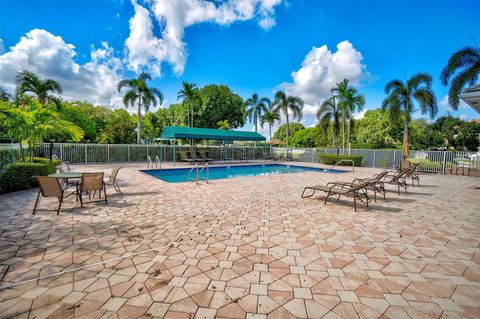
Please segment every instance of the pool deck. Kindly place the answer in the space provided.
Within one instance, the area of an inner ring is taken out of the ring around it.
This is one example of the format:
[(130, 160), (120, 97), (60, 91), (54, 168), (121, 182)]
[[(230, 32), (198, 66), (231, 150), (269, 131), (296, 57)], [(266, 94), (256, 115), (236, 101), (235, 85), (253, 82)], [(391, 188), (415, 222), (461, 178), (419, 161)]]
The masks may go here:
[[(368, 208), (360, 203), (355, 213), (351, 199), (332, 200), (324, 206), (324, 193), (303, 200), (300, 195), (305, 186), (336, 180), (350, 180), (354, 177), (368, 177), (380, 170), (356, 167), (355, 173), (334, 174), (309, 171), (298, 173), (215, 180), (197, 185), (193, 183), (168, 183), (140, 172), (146, 165), (128, 164), (119, 173), (122, 195), (109, 189), (109, 203), (89, 203), (82, 210), (72, 197), (68, 198), (58, 216), (53, 211), (39, 211), (35, 216), (31, 214), (37, 190), (27, 190), (0, 196), (0, 318), (332, 318), (480, 318), (480, 197), (480, 178), (422, 173), (420, 187), (409, 187), (409, 193), (398, 195), (390, 185), (386, 200), (380, 199)], [(75, 171), (110, 171), (111, 165), (77, 165)], [(43, 198), (39, 207), (55, 208), (55, 200)], [(314, 164), (296, 163), (301, 166), (322, 166)]]

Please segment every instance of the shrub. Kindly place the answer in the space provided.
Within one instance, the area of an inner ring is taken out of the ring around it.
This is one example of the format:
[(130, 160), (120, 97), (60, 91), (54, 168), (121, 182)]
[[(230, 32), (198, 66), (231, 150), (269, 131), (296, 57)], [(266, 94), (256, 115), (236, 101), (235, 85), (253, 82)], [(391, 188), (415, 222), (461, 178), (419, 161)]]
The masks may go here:
[[(337, 163), (341, 160), (343, 159), (348, 160), (353, 160), (356, 167), (357, 166), (361, 166), (363, 157), (361, 156), (349, 156), (345, 155), (325, 154), (320, 154), (320, 161), (325, 164), (329, 165), (333, 165)], [(343, 162), (338, 165), (347, 166), (351, 166), (351, 162)]]
[[(57, 166), (61, 164), (61, 161), (59, 160), (50, 160), (49, 158), (37, 157), (33, 157), (32, 162), (33, 163), (47, 164), (51, 164), (55, 166)], [(25, 163), (30, 163), (30, 158), (25, 156)], [(21, 159), (16, 162), (24, 162)]]
[(37, 186), (36, 182), (33, 178), (33, 176), (46, 176), (55, 172), (56, 169), (54, 164), (49, 163), (45, 164), (39, 163), (18, 162), (7, 165), (5, 172), (0, 176), (0, 193), (12, 192), (15, 191), (32, 188)]

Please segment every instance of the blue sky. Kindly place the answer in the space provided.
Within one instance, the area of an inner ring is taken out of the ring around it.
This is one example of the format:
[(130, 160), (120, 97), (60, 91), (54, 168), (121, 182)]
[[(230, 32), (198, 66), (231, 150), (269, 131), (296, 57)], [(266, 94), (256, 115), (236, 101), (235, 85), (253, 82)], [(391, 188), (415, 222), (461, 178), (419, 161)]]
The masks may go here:
[[(164, 8), (173, 1), (164, 0), (163, 5), (140, 2), (106, 0), (88, 1), (7, 1), (0, 1), (0, 36), (4, 48), (0, 60), (0, 78), (7, 88), (13, 71), (21, 66), (34, 69), (42, 75), (64, 79), (67, 97), (88, 99), (119, 107), (118, 97), (111, 97), (114, 86), (104, 84), (122, 77), (130, 77), (140, 70), (150, 71), (156, 77), (150, 84), (163, 90), (167, 103), (175, 102), (177, 93), (183, 80), (194, 82), (201, 86), (211, 83), (226, 84), (245, 99), (255, 92), (263, 96), (272, 96), (274, 91), (280, 87), (305, 98), (307, 105), (304, 125), (310, 125), (314, 122), (313, 110), (326, 97), (329, 85), (345, 76), (349, 77), (366, 97), (366, 109), (378, 108), (384, 96), (383, 89), (387, 81), (420, 71), (432, 73), (440, 111), (448, 111), (444, 98), (448, 90), (439, 83), (439, 73), (452, 53), (463, 46), (474, 45), (472, 38), (480, 43), (479, 1), (315, 1), (249, 0), (254, 8), (234, 7), (227, 1), (222, 11), (199, 0), (182, 0), (189, 5)], [(455, 115), (471, 119), (480, 117), (477, 113), (469, 108), (461, 108)], [(200, 16), (194, 16), (195, 7), (204, 10)], [(102, 80), (95, 84), (84, 84), (94, 78)], [(45, 30), (25, 36), (34, 29)]]

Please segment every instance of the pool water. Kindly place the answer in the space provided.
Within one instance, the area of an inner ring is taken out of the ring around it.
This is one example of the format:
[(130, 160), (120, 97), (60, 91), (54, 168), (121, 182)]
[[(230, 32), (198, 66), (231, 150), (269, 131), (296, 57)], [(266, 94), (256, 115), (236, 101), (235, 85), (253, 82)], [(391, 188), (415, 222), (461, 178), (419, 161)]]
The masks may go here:
[[(345, 172), (340, 170), (332, 170), (310, 167), (296, 166), (277, 164), (267, 164), (263, 165), (253, 165), (231, 166), (210, 166), (208, 180), (217, 179), (233, 178), (266, 175), (283, 174), (308, 171), (334, 173), (340, 173)], [(196, 173), (194, 168), (189, 177), (190, 168), (184, 168), (180, 169), (143, 170), (141, 171), (145, 173), (162, 180), (171, 183), (194, 181)], [(205, 179), (206, 175), (206, 169), (200, 175), (200, 179)]]

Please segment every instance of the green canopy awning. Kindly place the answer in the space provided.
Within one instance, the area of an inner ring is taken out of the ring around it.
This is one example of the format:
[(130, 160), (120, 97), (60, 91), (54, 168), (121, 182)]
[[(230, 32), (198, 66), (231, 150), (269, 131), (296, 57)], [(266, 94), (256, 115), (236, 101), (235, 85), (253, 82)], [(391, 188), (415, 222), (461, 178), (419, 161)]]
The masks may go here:
[(161, 135), (161, 139), (203, 139), (208, 140), (243, 141), (264, 141), (267, 139), (260, 134), (255, 132), (241, 131), (221, 130), (217, 129), (199, 128), (189, 127), (167, 126), (163, 131)]

